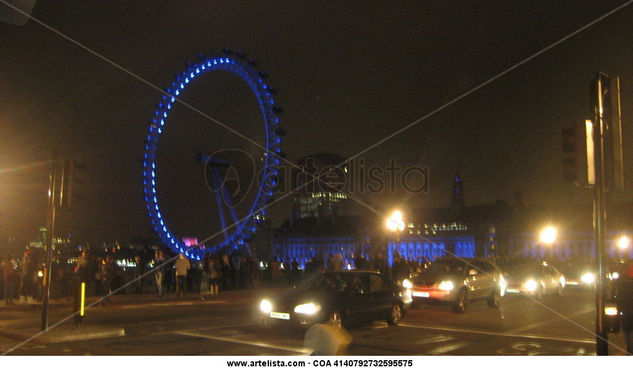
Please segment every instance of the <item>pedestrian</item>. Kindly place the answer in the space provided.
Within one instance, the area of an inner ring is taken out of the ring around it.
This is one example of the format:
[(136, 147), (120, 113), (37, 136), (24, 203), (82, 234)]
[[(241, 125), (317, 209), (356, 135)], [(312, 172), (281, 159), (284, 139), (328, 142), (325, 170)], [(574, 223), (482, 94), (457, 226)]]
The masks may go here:
[(254, 257), (253, 256), (250, 260), (250, 275), (251, 283), (253, 286), (253, 288), (259, 288), (260, 282), (259, 264), (258, 260)]
[(221, 276), (222, 290), (226, 290), (230, 289), (232, 285), (232, 280), (231, 282), (233, 272), (232, 268), (231, 263), (227, 254), (222, 254), (220, 265), (221, 269)]
[(165, 262), (164, 254), (159, 249), (155, 253), (154, 262), (154, 266), (155, 270), (154, 275), (158, 297), (163, 297), (163, 285), (165, 273), (165, 267), (167, 267), (162, 264)]
[(620, 276), (616, 282), (617, 307), (620, 314), (622, 331), (624, 335), (628, 354), (633, 355), (633, 262), (625, 267), (622, 276)]
[(278, 287), (280, 286), (281, 278), (281, 265), (277, 258), (276, 258), (274, 259), (273, 259), (270, 266), (271, 268), (271, 281), (272, 287)]
[(216, 255), (212, 255), (209, 259), (208, 270), (209, 268), (209, 275), (210, 291), (211, 295), (219, 295), (219, 289), (221, 274), (221, 266), (218, 258)]
[(187, 274), (191, 267), (188, 259), (182, 254), (180, 254), (177, 260), (174, 265), (176, 274), (176, 298), (181, 294), (184, 299), (185, 293), (185, 286)]
[(292, 261), (291, 266), (291, 273), (292, 285), (295, 286), (299, 284), (300, 273), (298, 260), (296, 258)]
[(212, 254), (206, 254), (202, 261), (201, 267), (202, 269), (202, 273), (200, 281), (200, 299), (205, 300), (204, 296), (210, 292), (210, 272), (211, 260)]
[(142, 281), (143, 281), (141, 277), (143, 274), (144, 261), (142, 260), (141, 256), (137, 254), (134, 258), (135, 262), (134, 275), (135, 282), (134, 283), (135, 287), (135, 291), (138, 295), (139, 294), (143, 292), (143, 286)]
[(19, 296), (21, 302), (30, 303), (33, 301), (33, 292), (35, 272), (35, 266), (33, 263), (33, 259), (30, 250), (26, 249), (22, 258), (19, 288), (18, 292)]
[(0, 264), (0, 275), (3, 282), (4, 296), (3, 300), (5, 305), (10, 305), (14, 304), (13, 302), (16, 283), (16, 277), (17, 275), (14, 268), (14, 260), (10, 257), (6, 257)]
[(116, 280), (117, 274), (116, 264), (113, 257), (109, 254), (102, 262), (100, 269), (100, 278), (102, 285), (102, 291), (104, 298), (101, 304), (105, 304), (105, 300), (110, 296), (115, 288), (114, 280)]
[(243, 255), (240, 259), (239, 270), (239, 282), (241, 289), (245, 289), (249, 288), (250, 274), (250, 263), (247, 257)]
[(367, 266), (367, 261), (363, 255), (361, 253), (357, 258), (355, 264), (355, 268), (359, 270), (365, 270)]
[(327, 261), (327, 270), (330, 271), (335, 271), (336, 265), (335, 255), (333, 254), (331, 255), (330, 255)]

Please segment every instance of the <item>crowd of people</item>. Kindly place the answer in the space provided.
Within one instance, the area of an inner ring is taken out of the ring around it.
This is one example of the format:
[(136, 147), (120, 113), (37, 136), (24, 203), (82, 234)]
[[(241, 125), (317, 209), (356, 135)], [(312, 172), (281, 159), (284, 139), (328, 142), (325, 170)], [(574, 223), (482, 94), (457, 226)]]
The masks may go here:
[[(77, 283), (85, 282), (87, 296), (104, 296), (114, 292), (133, 294), (154, 293), (159, 296), (171, 294), (180, 297), (194, 293), (204, 299), (218, 294), (224, 290), (298, 285), (306, 275), (324, 270), (342, 270), (351, 267), (340, 254), (331, 256), (326, 259), (315, 257), (301, 265), (298, 259), (280, 259), (276, 257), (262, 260), (242, 254), (209, 254), (199, 262), (190, 260), (182, 255), (177, 256), (167, 251), (156, 250), (152, 253), (143, 252), (125, 257), (135, 262), (117, 263), (118, 254), (108, 253), (98, 255), (85, 251), (70, 260), (53, 259), (50, 295), (53, 299), (61, 298), (72, 299)], [(21, 258), (7, 256), (0, 259), (0, 295), (5, 305), (20, 303), (32, 304), (41, 301), (46, 270), (43, 252), (27, 248)], [(396, 256), (392, 268), (381, 253), (369, 260), (361, 255), (356, 256), (354, 269), (377, 270), (399, 279), (424, 267), (427, 259), (409, 260)]]
[[(126, 259), (134, 262), (117, 263), (122, 255), (112, 253), (94, 254), (84, 251), (71, 262), (54, 260), (52, 268), (51, 298), (72, 298), (77, 284), (84, 281), (88, 296), (104, 296), (114, 292), (133, 294), (155, 294), (160, 297), (170, 294), (180, 297), (194, 294), (202, 299), (216, 295), (225, 290), (267, 287), (284, 287), (297, 285), (308, 275), (324, 270), (340, 271), (349, 268), (378, 271), (398, 281), (420, 272), (432, 261), (423, 257), (406, 259), (398, 254), (394, 255), (391, 267), (383, 254), (378, 253), (367, 259), (361, 253), (355, 256), (351, 265), (340, 253), (324, 258), (317, 256), (301, 264), (298, 259), (280, 259), (276, 256), (269, 259), (259, 259), (242, 254), (209, 254), (200, 261), (192, 261), (181, 255), (176, 256), (168, 251), (156, 250), (127, 255)], [(22, 257), (0, 257), (0, 295), (4, 304), (25, 303), (30, 304), (41, 300), (45, 274), (44, 255), (27, 248)], [(496, 259), (498, 264), (510, 265), (518, 259)]]

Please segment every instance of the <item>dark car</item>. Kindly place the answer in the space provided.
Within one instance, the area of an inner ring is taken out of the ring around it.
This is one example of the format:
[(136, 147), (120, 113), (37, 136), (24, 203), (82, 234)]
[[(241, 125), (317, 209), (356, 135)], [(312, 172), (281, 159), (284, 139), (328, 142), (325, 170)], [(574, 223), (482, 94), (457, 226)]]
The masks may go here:
[(338, 272), (325, 272), (318, 274), (295, 289), (290, 289), (274, 297), (262, 299), (259, 304), (259, 309), (264, 323), (277, 322), (286, 322), (293, 325), (306, 326), (316, 323), (328, 323), (334, 327), (338, 327), (353, 322), (366, 322), (378, 320), (385, 320), (391, 325), (396, 325), (404, 315), (405, 311), (404, 304), (402, 297), (403, 289), (379, 273), (368, 271), (342, 271)]
[(565, 276), (554, 267), (545, 262), (537, 264), (528, 264), (515, 266), (506, 270), (506, 279), (507, 285), (506, 292), (508, 295), (513, 294), (520, 294), (533, 296), (540, 300), (545, 294), (551, 294), (562, 295), (566, 283)]
[(558, 268), (565, 278), (565, 283), (566, 287), (577, 287), (581, 288), (592, 289), (595, 287), (595, 283), (598, 272), (595, 265), (582, 262), (578, 263), (568, 263), (558, 266)]
[(435, 261), (427, 268), (411, 280), (411, 293), (414, 305), (427, 301), (437, 301), (450, 303), (455, 313), (462, 313), (466, 312), (469, 302), (475, 300), (486, 300), (491, 308), (497, 307), (505, 289), (505, 282), (500, 269), (494, 264), (484, 260), (472, 260), (467, 262), (456, 258), (449, 258)]

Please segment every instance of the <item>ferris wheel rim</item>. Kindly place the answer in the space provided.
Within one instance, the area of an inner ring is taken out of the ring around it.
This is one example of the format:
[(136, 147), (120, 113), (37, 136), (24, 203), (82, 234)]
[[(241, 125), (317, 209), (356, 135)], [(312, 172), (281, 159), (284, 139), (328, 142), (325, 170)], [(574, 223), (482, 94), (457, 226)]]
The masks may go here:
[[(238, 249), (242, 247), (248, 248), (247, 239), (256, 229), (256, 225), (260, 220), (254, 215), (265, 214), (264, 206), (272, 196), (278, 172), (281, 138), (277, 132), (280, 121), (276, 112), (278, 108), (272, 95), (273, 88), (264, 81), (265, 73), (257, 70), (250, 63), (246, 63), (235, 57), (229, 56), (206, 57), (197, 63), (191, 64), (182, 72), (177, 75), (170, 88), (166, 89), (154, 113), (145, 143), (143, 163), (143, 183), (146, 207), (154, 229), (161, 241), (171, 249), (192, 259), (200, 260), (205, 253), (213, 253), (226, 248)], [(159, 140), (172, 108), (179, 102), (178, 98), (188, 85), (199, 76), (216, 71), (228, 71), (239, 77), (248, 84), (257, 99), (262, 115), (266, 136), (264, 164), (257, 193), (248, 213), (236, 226), (230, 237), (219, 243), (209, 247), (205, 245), (190, 249), (170, 229), (161, 211), (157, 192), (156, 155)]]

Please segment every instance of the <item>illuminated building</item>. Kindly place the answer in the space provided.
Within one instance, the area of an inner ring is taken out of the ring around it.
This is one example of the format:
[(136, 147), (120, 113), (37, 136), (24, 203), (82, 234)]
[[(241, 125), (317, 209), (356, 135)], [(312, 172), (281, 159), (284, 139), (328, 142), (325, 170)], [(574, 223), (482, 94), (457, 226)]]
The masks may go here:
[(345, 187), (348, 169), (343, 157), (333, 154), (320, 153), (301, 158), (297, 162), (299, 169), (293, 169), (292, 181), (293, 187), (297, 189), (296, 193), (293, 199), (293, 209), (292, 218), (296, 219), (339, 216), (343, 214), (344, 206), (348, 200), (348, 195), (340, 191)]

